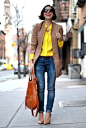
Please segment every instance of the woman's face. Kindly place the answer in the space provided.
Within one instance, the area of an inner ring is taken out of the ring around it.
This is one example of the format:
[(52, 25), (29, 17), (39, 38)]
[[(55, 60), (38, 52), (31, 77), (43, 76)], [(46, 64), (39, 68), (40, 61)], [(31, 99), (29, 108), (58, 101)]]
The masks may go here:
[(45, 19), (50, 20), (52, 19), (53, 15), (53, 11), (51, 7), (49, 6), (47, 6), (44, 10), (44, 15)]

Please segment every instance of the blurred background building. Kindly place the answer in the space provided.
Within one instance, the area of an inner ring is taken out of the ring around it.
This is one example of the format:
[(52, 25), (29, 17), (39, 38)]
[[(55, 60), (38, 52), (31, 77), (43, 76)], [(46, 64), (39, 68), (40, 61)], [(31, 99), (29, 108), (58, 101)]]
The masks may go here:
[[(24, 28), (23, 27), (19, 28), (18, 27), (19, 41), (18, 43), (17, 28), (16, 29), (16, 33), (14, 36), (13, 31), (13, 25), (15, 24), (12, 24), (13, 20), (12, 22), (13, 18), (11, 14), (11, 10), (12, 4), (11, 6), (10, 0), (5, 0), (4, 3), (4, 9), (3, 20), (4, 18), (3, 23), (4, 25), (3, 30), (0, 30), (0, 59), (2, 59), (6, 60), (7, 63), (9, 63), (13, 65), (16, 64), (18, 64), (18, 45), (19, 47), (19, 53), (20, 59), (19, 57), (20, 63), (24, 64), (23, 63), (24, 59), (23, 52), (25, 49), (26, 53), (25, 58), (25, 62), (28, 66), (29, 60), (29, 52), (30, 48), (28, 48), (28, 39), (29, 37), (27, 33), (26, 33)], [(20, 15), (22, 15), (21, 13)], [(4, 62), (6, 62), (4, 61), (2, 61)], [(27, 47), (24, 47), (25, 46)]]
[[(80, 67), (81, 68), (79, 72), (78, 71), (76, 71), (80, 74), (81, 78), (86, 79), (86, 65), (85, 67), (86, 63), (86, 35), (85, 37), (86, 29), (86, 0), (53, 0), (53, 5), (56, 10), (57, 18), (55, 22), (58, 23), (62, 24), (64, 22), (66, 25), (66, 34), (64, 36), (64, 44), (63, 48), (60, 52), (60, 57), (62, 60), (62, 68), (67, 71), (66, 72), (68, 75), (68, 65), (74, 65), (78, 64)], [(63, 30), (65, 29), (63, 26)]]
[[(82, 79), (86, 79), (86, 39), (85, 32), (86, 34), (86, 0), (52, 0), (53, 2), (53, 7), (55, 8), (56, 12), (57, 18), (55, 21), (55, 23), (62, 25), (63, 29), (63, 35), (64, 45), (62, 49), (62, 50), (59, 51), (60, 54), (59, 54), (62, 61), (62, 68), (65, 72), (67, 75), (69, 72), (69, 67), (70, 65), (73, 66), (78, 64), (80, 68), (80, 70), (79, 72), (77, 68), (76, 71), (80, 76)], [(24, 52), (25, 54), (25, 63), (28, 64), (29, 64), (29, 53), (31, 40), (32, 30), (28, 33), (26, 33), (25, 28), (21, 27), (18, 32), (19, 36), (19, 43), (18, 41), (17, 32), (14, 36), (12, 32), (13, 23), (12, 25), (12, 21), (11, 10), (10, 12), (11, 5), (10, 0), (5, 0), (4, 3), (4, 16), (3, 14), (4, 20), (4, 29), (2, 30), (0, 30), (0, 59), (4, 59), (8, 61), (6, 62), (13, 64), (18, 62), (18, 45), (19, 47), (19, 54), (20, 58), (19, 59), (22, 64), (24, 63)]]

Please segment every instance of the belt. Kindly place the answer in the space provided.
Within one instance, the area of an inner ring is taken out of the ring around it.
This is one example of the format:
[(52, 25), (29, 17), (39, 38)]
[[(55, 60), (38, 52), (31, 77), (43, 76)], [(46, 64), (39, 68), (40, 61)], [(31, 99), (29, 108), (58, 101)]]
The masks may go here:
[(53, 57), (53, 55), (51, 56), (40, 56), (43, 57)]

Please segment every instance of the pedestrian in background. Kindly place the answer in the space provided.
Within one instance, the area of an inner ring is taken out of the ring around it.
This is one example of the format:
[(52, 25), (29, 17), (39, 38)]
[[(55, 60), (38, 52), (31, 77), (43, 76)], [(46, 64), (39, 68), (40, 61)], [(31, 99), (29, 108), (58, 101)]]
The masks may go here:
[[(61, 75), (62, 74), (61, 70), (61, 66), (59, 58), (58, 49), (62, 47), (63, 45), (63, 31), (62, 26), (57, 24), (52, 21), (55, 20), (56, 20), (56, 16), (55, 11), (53, 7), (49, 5), (46, 5), (42, 10), (40, 15), (39, 18), (40, 20), (44, 20), (42, 22), (35, 25), (33, 29), (31, 41), (30, 58), (30, 70), (34, 70), (35, 74), (38, 79), (37, 87), (39, 100), (39, 114), (38, 123), (41, 124), (48, 124), (50, 123), (51, 115), (52, 110), (55, 96), (55, 79)], [(45, 120), (43, 116), (44, 108), (44, 100), (45, 82), (45, 70), (47, 73), (47, 91), (48, 89), (47, 100), (46, 111)]]

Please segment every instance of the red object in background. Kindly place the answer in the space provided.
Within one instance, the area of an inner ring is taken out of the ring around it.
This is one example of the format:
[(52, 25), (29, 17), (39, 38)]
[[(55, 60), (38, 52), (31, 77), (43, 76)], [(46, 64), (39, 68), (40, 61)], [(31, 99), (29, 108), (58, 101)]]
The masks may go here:
[(61, 2), (60, 3), (60, 13), (62, 18), (64, 19), (68, 19), (69, 15), (69, 2), (67, 1), (63, 1)]
[(27, 49), (29, 52), (30, 48), (30, 47), (28, 47)]
[(5, 58), (5, 37), (6, 33), (5, 35), (4, 31), (0, 31), (0, 58)]

